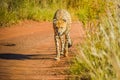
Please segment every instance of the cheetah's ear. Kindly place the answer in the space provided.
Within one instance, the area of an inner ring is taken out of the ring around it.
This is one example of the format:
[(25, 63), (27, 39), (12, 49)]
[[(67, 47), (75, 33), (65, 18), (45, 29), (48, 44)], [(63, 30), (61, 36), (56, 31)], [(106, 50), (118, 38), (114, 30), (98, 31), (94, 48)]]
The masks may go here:
[(55, 19), (53, 19), (53, 23), (56, 23), (57, 20)]

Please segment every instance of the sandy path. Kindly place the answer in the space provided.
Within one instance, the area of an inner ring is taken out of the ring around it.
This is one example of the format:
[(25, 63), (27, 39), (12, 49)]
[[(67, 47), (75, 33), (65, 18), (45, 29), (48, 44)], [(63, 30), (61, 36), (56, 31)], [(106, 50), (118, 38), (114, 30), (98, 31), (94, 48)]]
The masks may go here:
[(55, 50), (53, 34), (52, 23), (50, 22), (39, 22), (29, 21), (25, 21), (11, 27), (4, 28), (0, 28), (0, 80), (64, 80), (68, 77), (67, 72), (67, 70), (69, 69), (70, 61), (70, 60), (73, 56), (73, 52), (74, 54), (76, 44), (80, 41), (81, 41), (84, 33), (80, 22), (74, 22), (72, 23), (71, 36), (74, 44), (72, 48), (69, 50), (69, 54), (70, 53), (68, 58), (63, 58), (65, 57), (61, 56), (61, 60), (62, 61), (58, 62), (54, 60), (55, 54)]

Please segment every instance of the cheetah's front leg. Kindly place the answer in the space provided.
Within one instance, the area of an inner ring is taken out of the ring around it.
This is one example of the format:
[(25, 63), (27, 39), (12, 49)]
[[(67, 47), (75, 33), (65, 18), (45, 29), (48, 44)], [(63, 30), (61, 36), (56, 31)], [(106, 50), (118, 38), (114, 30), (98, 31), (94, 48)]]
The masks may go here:
[(64, 54), (64, 44), (65, 44), (64, 40), (64, 36), (62, 36), (60, 37), (61, 47), (61, 53), (59, 54)]
[(68, 42), (69, 38), (68, 34), (66, 35), (65, 36), (65, 51), (64, 56), (67, 57), (68, 55)]
[(59, 41), (59, 36), (54, 35), (56, 36), (54, 36), (55, 39), (56, 51), (57, 56), (55, 58), (56, 60), (60, 60), (60, 54)]

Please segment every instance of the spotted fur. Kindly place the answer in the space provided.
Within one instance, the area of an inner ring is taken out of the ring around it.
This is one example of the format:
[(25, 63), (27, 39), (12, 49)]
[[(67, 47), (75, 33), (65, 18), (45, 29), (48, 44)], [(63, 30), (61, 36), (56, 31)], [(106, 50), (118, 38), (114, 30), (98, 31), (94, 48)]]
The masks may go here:
[(55, 59), (60, 60), (60, 54), (65, 54), (63, 55), (67, 57), (68, 55), (68, 48), (72, 46), (72, 44), (71, 39), (69, 33), (70, 33), (71, 21), (71, 16), (70, 15), (66, 10), (62, 9), (58, 9), (55, 13), (54, 17), (53, 18), (53, 22), (54, 36), (56, 48), (56, 54), (57, 54)]

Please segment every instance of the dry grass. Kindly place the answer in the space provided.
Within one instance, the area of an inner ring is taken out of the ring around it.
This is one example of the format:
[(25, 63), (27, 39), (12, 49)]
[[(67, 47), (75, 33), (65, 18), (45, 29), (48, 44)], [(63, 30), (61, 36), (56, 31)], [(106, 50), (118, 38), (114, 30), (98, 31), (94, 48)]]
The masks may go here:
[[(94, 34), (88, 31), (86, 34), (87, 36), (86, 41), (82, 44), (78, 46), (78, 54), (75, 59), (73, 64), (72, 65), (70, 70), (73, 75), (80, 75), (77, 78), (81, 79), (82, 80), (120, 80), (120, 19), (119, 12), (120, 8), (118, 6), (120, 2), (119, 0), (107, 0), (106, 15), (100, 17), (100, 23), (96, 28), (96, 32), (94, 32)], [(77, 79), (76, 78), (74, 78), (72, 79)]]
[(105, 4), (102, 0), (2, 0), (0, 3), (0, 26), (5, 26), (11, 24), (13, 24), (22, 20), (27, 19), (31, 19), (37, 21), (52, 21), (53, 17), (54, 14), (57, 9), (62, 8), (68, 10), (71, 14), (73, 20), (79, 20), (83, 22), (84, 24), (92, 19), (98, 19), (100, 15), (104, 12), (104, 8)]

